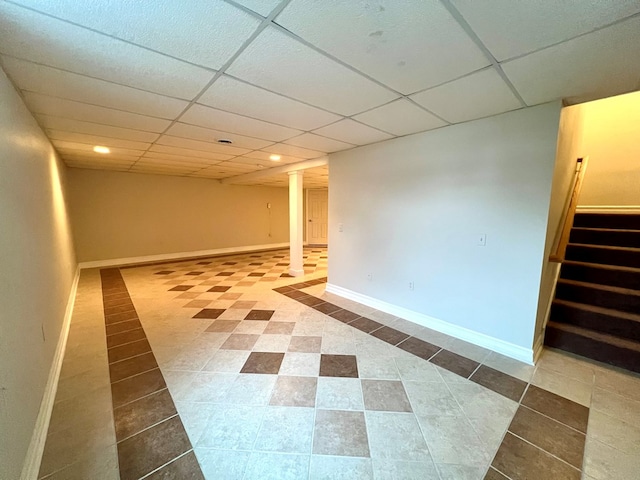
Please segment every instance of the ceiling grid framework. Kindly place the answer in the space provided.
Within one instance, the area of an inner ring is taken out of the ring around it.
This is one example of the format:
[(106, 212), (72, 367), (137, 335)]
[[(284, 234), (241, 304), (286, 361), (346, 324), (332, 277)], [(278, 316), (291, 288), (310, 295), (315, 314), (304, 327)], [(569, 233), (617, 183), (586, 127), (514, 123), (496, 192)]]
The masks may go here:
[[(556, 100), (572, 104), (638, 90), (640, 81), (640, 1), (616, 0), (601, 2), (430, 0), (236, 0), (132, 2), (121, 0), (91, 2), (32, 0), (0, 0), (0, 62), (67, 166), (217, 179), (244, 185), (288, 186), (282, 166), (324, 158), (327, 154)], [(328, 172), (326, 164), (305, 171), (305, 187), (327, 186)], [(93, 152), (94, 145), (108, 146), (112, 153), (105, 155)], [(273, 153), (281, 156), (279, 163), (269, 160)], [(219, 144), (220, 139), (232, 140), (232, 144)]]

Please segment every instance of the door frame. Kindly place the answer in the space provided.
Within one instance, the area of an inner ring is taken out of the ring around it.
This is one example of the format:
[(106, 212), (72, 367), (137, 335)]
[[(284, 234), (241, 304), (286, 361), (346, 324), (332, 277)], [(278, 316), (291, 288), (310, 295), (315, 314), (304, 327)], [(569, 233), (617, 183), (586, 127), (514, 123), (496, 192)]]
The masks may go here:
[[(305, 216), (304, 220), (305, 224), (305, 245), (319, 245), (328, 246), (328, 231), (327, 234), (327, 244), (314, 244), (310, 242), (310, 233), (309, 210), (309, 192), (312, 190), (327, 190), (327, 203), (328, 201), (328, 188), (306, 188), (304, 197), (305, 201)], [(327, 227), (328, 225), (328, 210), (327, 212)]]

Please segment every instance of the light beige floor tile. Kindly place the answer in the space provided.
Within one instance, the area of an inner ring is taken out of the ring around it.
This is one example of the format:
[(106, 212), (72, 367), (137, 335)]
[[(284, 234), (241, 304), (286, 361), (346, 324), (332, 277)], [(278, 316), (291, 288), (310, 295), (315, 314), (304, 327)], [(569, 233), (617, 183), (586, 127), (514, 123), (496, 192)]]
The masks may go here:
[(535, 385), (585, 406), (589, 406), (591, 402), (591, 396), (593, 385), (584, 383), (550, 370), (546, 369), (539, 365), (533, 376), (531, 383)]
[(211, 411), (208, 422), (195, 446), (230, 450), (251, 450), (257, 437), (266, 408), (262, 407), (235, 405), (218, 405)]
[(317, 408), (332, 410), (363, 410), (364, 408), (361, 380), (354, 378), (319, 377), (316, 404)]
[(446, 416), (461, 416), (463, 413), (458, 403), (444, 382), (436, 383), (417, 382), (405, 381), (404, 385), (415, 415)]
[(374, 480), (371, 460), (367, 458), (343, 457), (316, 455), (312, 455), (310, 465), (309, 480)]
[(416, 418), (412, 413), (399, 413), (366, 411), (365, 413), (371, 452), (371, 457), (375, 459), (396, 460), (431, 462), (431, 457)]
[(362, 355), (358, 355), (357, 357), (359, 377), (367, 379), (386, 379), (391, 380), (400, 379), (400, 374), (396, 365), (395, 359), (392, 357), (375, 357)]
[(597, 480), (634, 480), (638, 478), (638, 473), (640, 470), (640, 457), (637, 453), (631, 454), (627, 454), (607, 445), (587, 437), (583, 467), (583, 472)]
[(244, 480), (295, 480), (306, 479), (308, 475), (310, 459), (310, 455), (290, 454), (279, 454), (260, 452), (253, 452), (250, 456), (245, 473)]
[(286, 352), (288, 348), (291, 337), (291, 335), (284, 335), (274, 334), (272, 335), (261, 335), (258, 339), (253, 348), (253, 351), (260, 352)]
[(591, 409), (589, 416), (589, 421), (588, 425), (587, 436), (592, 439), (615, 448), (625, 453), (634, 455), (640, 453), (640, 426), (627, 423), (617, 418), (605, 414), (595, 409)]
[(553, 371), (562, 375), (587, 384), (592, 384), (594, 380), (595, 369), (594, 365), (582, 360), (576, 358), (567, 353), (551, 349), (545, 348), (542, 353), (537, 363), (539, 367)]
[(486, 468), (481, 468), (461, 465), (449, 464), (440, 464), (436, 463), (436, 467), (439, 471), (441, 480), (483, 480)]
[(591, 408), (605, 413), (610, 416), (634, 425), (640, 425), (640, 402), (617, 394), (610, 391), (599, 388), (595, 388), (593, 392)]
[(495, 352), (491, 352), (483, 362), (485, 365), (524, 381), (529, 382), (535, 370), (535, 366), (526, 364), (510, 358)]
[(46, 480), (84, 480), (89, 479), (112, 480), (120, 480), (120, 475), (118, 465), (118, 459), (116, 445), (114, 444), (101, 449), (87, 453), (79, 458), (76, 462), (61, 470), (46, 477)]
[(249, 458), (251, 452), (245, 451), (222, 450), (199, 447), (194, 449), (195, 453), (200, 465), (206, 479), (243, 480), (244, 474)]
[(283, 375), (319, 376), (320, 360), (321, 357), (319, 353), (310, 353), (286, 352), (278, 374)]
[(595, 371), (595, 386), (636, 400), (640, 400), (640, 375), (627, 372), (616, 371), (612, 369), (598, 368)]
[(225, 373), (239, 373), (241, 369), (244, 365), (250, 353), (249, 351), (235, 350), (218, 350), (211, 358), (203, 368), (202, 371)]
[(311, 408), (276, 406), (269, 406), (266, 411), (253, 450), (272, 452), (289, 453), (300, 453), (311, 454), (311, 449), (315, 414), (315, 410)]
[(436, 369), (437, 367), (430, 363), (422, 359), (407, 353), (406, 355), (395, 357), (395, 362), (400, 375), (403, 381), (418, 381), (425, 382), (444, 383), (444, 382)]
[(224, 396), (224, 402), (233, 405), (246, 405), (263, 406), (268, 404), (273, 392), (277, 377), (276, 375), (250, 374), (243, 374), (238, 376)]
[(424, 461), (420, 462), (410, 461), (398, 461), (379, 459), (372, 459), (375, 480), (395, 479), (410, 480), (440, 480), (437, 470), (432, 461)]

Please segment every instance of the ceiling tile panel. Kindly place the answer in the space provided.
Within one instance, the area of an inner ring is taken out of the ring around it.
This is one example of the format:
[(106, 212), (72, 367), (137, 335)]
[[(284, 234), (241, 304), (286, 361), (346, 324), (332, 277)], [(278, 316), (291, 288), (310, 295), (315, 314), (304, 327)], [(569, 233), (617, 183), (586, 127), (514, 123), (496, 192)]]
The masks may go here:
[(187, 107), (188, 102), (181, 100), (146, 92), (136, 89), (60, 70), (9, 57), (2, 57), (2, 67), (15, 82), (21, 90), (34, 92), (100, 106), (167, 119), (173, 119)]
[(174, 155), (184, 157), (205, 159), (215, 161), (221, 161), (233, 158), (234, 154), (227, 154), (216, 152), (209, 152), (197, 150), (193, 150), (185, 148), (154, 144), (148, 151), (168, 155)]
[(23, 97), (30, 111), (35, 114), (43, 114), (53, 116), (58, 116), (70, 119), (120, 127), (150, 132), (161, 133), (172, 123), (167, 120), (92, 105), (30, 92), (25, 92)]
[(410, 98), (451, 123), (457, 123), (493, 115), (522, 107), (520, 102), (494, 68), (489, 68), (465, 77), (420, 93), (414, 94)]
[(342, 115), (351, 115), (387, 102), (399, 96), (382, 87), (297, 41), (274, 27), (268, 27), (258, 37), (239, 57), (227, 71), (229, 74), (265, 88)]
[(57, 150), (60, 155), (65, 161), (74, 160), (101, 163), (128, 163), (132, 164), (139, 159), (139, 156), (124, 155), (113, 151), (108, 155), (95, 154), (94, 152), (88, 152), (80, 150), (68, 149), (63, 149), (57, 148)]
[(280, 143), (275, 145), (270, 146), (263, 149), (265, 152), (274, 153), (282, 155), (287, 155), (297, 157), (305, 159), (311, 159), (320, 157), (325, 154), (322, 152), (285, 144)]
[(393, 138), (393, 136), (381, 131), (350, 119), (345, 119), (313, 131), (324, 136), (345, 142), (357, 145), (363, 145)]
[(0, 6), (0, 53), (9, 55), (65, 70), (161, 94), (187, 99), (191, 99), (200, 92), (213, 77), (213, 72), (186, 63), (130, 44), (26, 9), (2, 2)]
[(240, 135), (232, 133), (224, 132), (219, 131), (182, 123), (175, 123), (166, 133), (169, 135), (215, 143), (220, 139), (227, 139), (233, 141), (233, 146), (243, 148), (252, 149), (259, 149), (273, 144), (274, 142)]
[(335, 140), (310, 133), (306, 133), (288, 140), (285, 143), (292, 145), (321, 151), (326, 153), (349, 149), (354, 147), (354, 145)]
[(302, 133), (301, 131), (278, 125), (211, 108), (201, 105), (192, 105), (180, 119), (182, 122), (209, 128), (272, 141), (281, 141), (292, 137)]
[(236, 4), (237, 3), (244, 6), (265, 17), (269, 15), (273, 9), (281, 3), (281, 0), (236, 0)]
[(268, 152), (260, 151), (253, 151), (242, 156), (244, 157), (255, 160), (271, 162), (273, 166), (277, 166), (280, 164), (296, 163), (305, 160), (302, 158), (285, 155), (280, 155), (280, 160), (274, 162), (269, 157), (274, 154)]
[(89, 149), (92, 150), (95, 145), (108, 146), (110, 149), (119, 148), (138, 151), (140, 154), (147, 149), (151, 145), (148, 143), (119, 139), (87, 134), (47, 129), (46, 131), (47, 135), (50, 139), (89, 145)]
[(217, 80), (198, 100), (198, 102), (209, 106), (254, 118), (302, 130), (310, 130), (340, 120), (340, 116), (322, 110), (240, 81), (225, 75)]
[(234, 155), (241, 155), (249, 152), (251, 150), (248, 149), (213, 143), (177, 137), (166, 135), (162, 135), (156, 142), (156, 144), (189, 149), (194, 150), (200, 150), (206, 152), (220, 153)]
[(148, 162), (153, 162), (159, 165), (181, 165), (202, 168), (210, 166), (219, 162), (210, 160), (193, 158), (188, 158), (176, 156), (170, 156), (153, 152), (147, 152), (139, 159)]
[(142, 1), (105, 0), (93, 2), (70, 0), (19, 0), (18, 3), (34, 9), (157, 51), (200, 65), (218, 70), (241, 46), (255, 30), (260, 23), (259, 19), (221, 0), (160, 0), (152, 2)]
[(636, 60), (640, 58), (640, 18), (636, 17), (616, 25), (570, 41), (503, 64), (503, 69), (529, 106), (557, 99), (565, 99), (568, 104), (578, 103), (637, 90), (640, 86), (640, 63)]
[(640, 12), (640, 2), (636, 0), (617, 0), (613, 1), (581, 0), (564, 1), (552, 0), (529, 0), (525, 1), (495, 0), (488, 2), (473, 0), (451, 0), (455, 6), (492, 54), (500, 61), (515, 57), (580, 35)]
[[(97, 159), (102, 158), (107, 158), (106, 155), (97, 153), (93, 151), (93, 144), (89, 144), (64, 140), (51, 139), (51, 141), (61, 155), (82, 155)], [(145, 151), (116, 147), (110, 147), (111, 152), (108, 156), (108, 158), (114, 159), (137, 160)]]
[(401, 99), (353, 117), (357, 120), (371, 126), (399, 136), (420, 132), (440, 127), (447, 124), (443, 121), (423, 110), (406, 99)]
[(293, 0), (276, 19), (277, 23), (339, 59), (405, 95), (444, 82), (489, 65), (489, 61), (482, 52), (438, 0), (405, 0), (401, 1), (339, 0)]
[(146, 132), (100, 124), (40, 114), (35, 114), (36, 118), (42, 126), (46, 129), (101, 136), (112, 138), (151, 143), (155, 141), (158, 137), (157, 133)]

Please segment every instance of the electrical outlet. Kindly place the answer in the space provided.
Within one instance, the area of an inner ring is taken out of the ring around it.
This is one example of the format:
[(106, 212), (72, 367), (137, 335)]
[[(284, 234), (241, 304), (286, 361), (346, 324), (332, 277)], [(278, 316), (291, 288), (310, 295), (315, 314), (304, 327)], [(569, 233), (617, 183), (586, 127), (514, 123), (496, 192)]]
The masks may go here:
[(477, 246), (486, 246), (487, 235), (485, 234), (479, 234), (477, 237)]
[(372, 281), (373, 277), (374, 276), (370, 273), (368, 274), (367, 275), (367, 279), (368, 281)]
[(409, 284), (409, 290), (413, 291), (415, 286), (413, 281), (410, 281)]
[(339, 232), (343, 232), (344, 228), (343, 223), (339, 223), (338, 226), (338, 230)]

